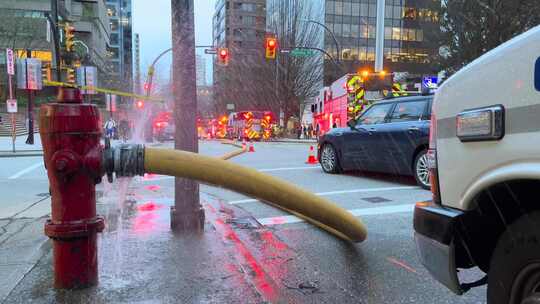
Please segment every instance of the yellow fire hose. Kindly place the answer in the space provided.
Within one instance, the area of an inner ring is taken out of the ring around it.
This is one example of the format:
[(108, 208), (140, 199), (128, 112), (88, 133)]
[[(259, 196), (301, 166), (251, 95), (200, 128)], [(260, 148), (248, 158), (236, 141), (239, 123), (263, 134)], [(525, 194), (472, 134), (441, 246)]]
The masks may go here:
[(333, 204), (329, 201), (272, 176), (220, 159), (183, 151), (144, 147), (144, 172), (194, 179), (207, 184), (220, 186), (259, 199), (264, 202), (293, 214), (345, 240), (356, 242), (360, 242), (366, 239), (367, 233), (365, 226), (360, 221), (345, 210)]
[(225, 145), (231, 145), (235, 147), (240, 148), (240, 150), (233, 151), (226, 154), (220, 157), (220, 159), (224, 160), (228, 160), (232, 158), (247, 152), (245, 147), (241, 146), (230, 140), (222, 140), (221, 143)]

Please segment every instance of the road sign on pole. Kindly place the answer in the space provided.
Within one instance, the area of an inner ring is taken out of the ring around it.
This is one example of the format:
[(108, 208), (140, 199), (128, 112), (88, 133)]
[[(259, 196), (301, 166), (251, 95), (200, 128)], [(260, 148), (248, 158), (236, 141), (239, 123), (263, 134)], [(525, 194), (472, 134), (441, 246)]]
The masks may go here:
[(17, 113), (18, 109), (17, 108), (17, 100), (15, 99), (9, 99), (6, 101), (7, 107), (7, 112), (10, 113)]
[(92, 94), (96, 94), (96, 90), (92, 89), (98, 86), (97, 79), (97, 68), (92, 66), (82, 66), (77, 68), (77, 84), (82, 87), (89, 87), (80, 91), (81, 93), (90, 95)]
[(17, 60), (17, 68), (19, 72), (17, 75), (17, 86), (19, 89), (34, 90), (42, 90), (42, 77), (41, 60), (34, 58), (24, 58)]
[(14, 61), (14, 53), (12, 49), (7, 48), (6, 51), (6, 59), (7, 71), (8, 75), (13, 75), (15, 74)]
[(313, 50), (309, 49), (294, 49), (290, 52), (290, 56), (297, 57), (307, 57), (314, 56), (315, 54), (315, 52)]
[(205, 49), (204, 52), (206, 54), (211, 54), (213, 55), (217, 54), (217, 49), (213, 48), (209, 49)]

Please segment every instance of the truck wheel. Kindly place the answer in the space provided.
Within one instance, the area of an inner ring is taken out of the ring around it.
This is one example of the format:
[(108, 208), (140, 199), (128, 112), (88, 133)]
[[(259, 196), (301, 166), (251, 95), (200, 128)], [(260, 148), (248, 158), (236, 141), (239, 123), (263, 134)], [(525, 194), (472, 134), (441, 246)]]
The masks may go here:
[(414, 166), (414, 176), (418, 185), (424, 189), (429, 190), (430, 188), (429, 172), (428, 168), (427, 155), (427, 150), (422, 150), (424, 151), (419, 152), (415, 159)]
[(488, 277), (487, 299), (489, 304), (513, 304), (538, 303), (540, 288), (540, 212), (534, 212), (536, 213), (526, 214), (510, 225), (499, 239), (496, 247), (492, 255)]
[(342, 170), (339, 164), (339, 161), (338, 156), (334, 147), (330, 144), (326, 144), (322, 147), (320, 159), (321, 166), (324, 172), (332, 174), (340, 173)]

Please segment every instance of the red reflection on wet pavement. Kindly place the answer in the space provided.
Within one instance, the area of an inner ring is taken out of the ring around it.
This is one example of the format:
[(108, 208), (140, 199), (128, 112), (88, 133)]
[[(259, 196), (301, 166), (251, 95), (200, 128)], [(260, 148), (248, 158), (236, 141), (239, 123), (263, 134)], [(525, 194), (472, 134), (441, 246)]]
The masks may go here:
[(138, 234), (145, 235), (155, 231), (158, 226), (158, 220), (157, 222), (158, 216), (154, 213), (146, 213), (142, 214), (139, 214), (134, 220), (133, 228), (132, 228), (134, 232)]
[(259, 264), (253, 255), (250, 251), (239, 238), (230, 225), (225, 223), (221, 218), (217, 218), (215, 208), (207, 204), (207, 208), (213, 216), (210, 216), (215, 224), (216, 230), (221, 233), (223, 238), (230, 241), (234, 244), (237, 254), (236, 256), (242, 265), (249, 267), (251, 276), (253, 276), (253, 283), (257, 289), (267, 301), (273, 303), (277, 301), (279, 297), (275, 284), (269, 276)]
[(269, 246), (277, 250), (281, 251), (287, 249), (288, 247), (286, 244), (281, 241), (277, 239), (271, 231), (265, 231), (261, 233), (261, 238), (265, 243), (265, 245)]
[(155, 203), (153, 202), (147, 202), (147, 203), (140, 205), (137, 206), (137, 210), (143, 212), (154, 211), (160, 209), (164, 207), (164, 205)]
[(162, 188), (160, 186), (156, 185), (151, 185), (144, 187), (148, 190), (153, 191), (158, 191)]
[(249, 250), (238, 237), (236, 233), (232, 230), (230, 226), (226, 224), (220, 219), (216, 219), (215, 222), (217, 227), (219, 227), (221, 231), (228, 240), (232, 241), (236, 248), (239, 254), (241, 259), (243, 259), (251, 270), (254, 276), (254, 283), (257, 289), (262, 293), (266, 300), (274, 303), (277, 298), (277, 294), (271, 280), (257, 261)]

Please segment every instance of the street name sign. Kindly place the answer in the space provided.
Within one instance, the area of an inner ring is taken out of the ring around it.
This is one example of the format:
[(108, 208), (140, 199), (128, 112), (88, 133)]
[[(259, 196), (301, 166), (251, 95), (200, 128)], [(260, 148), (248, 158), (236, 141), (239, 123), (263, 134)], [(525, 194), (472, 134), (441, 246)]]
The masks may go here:
[(309, 57), (315, 55), (315, 53), (313, 50), (309, 49), (293, 49), (290, 53), (291, 56), (298, 57)]

